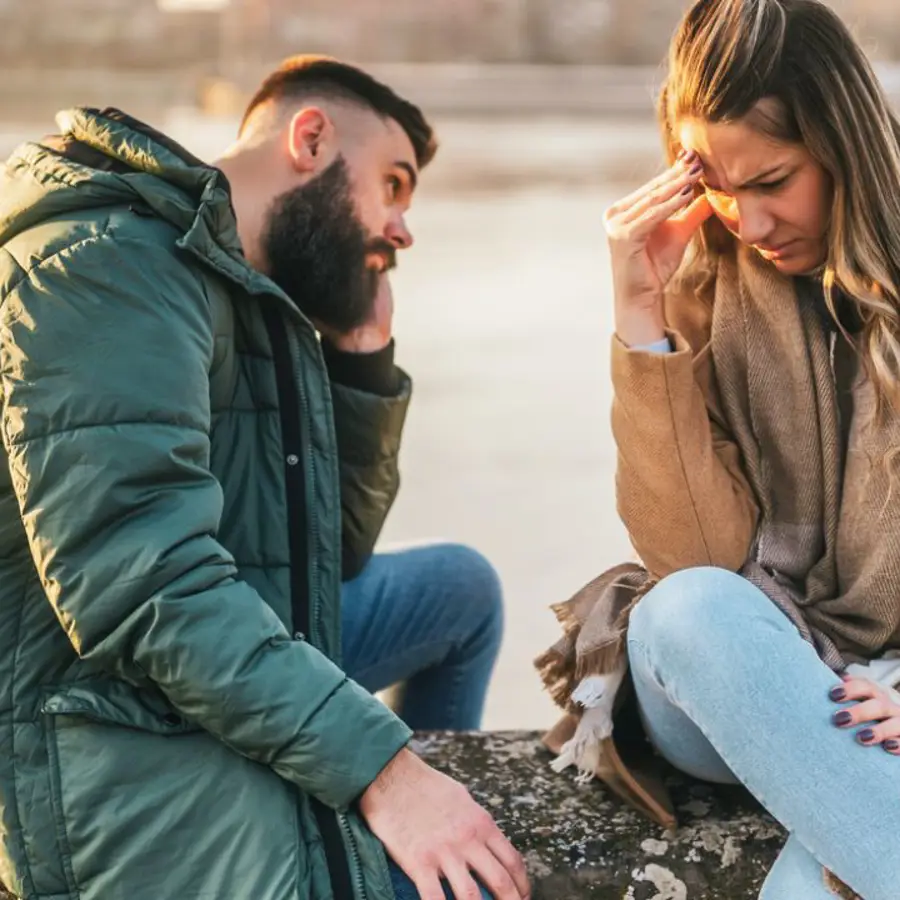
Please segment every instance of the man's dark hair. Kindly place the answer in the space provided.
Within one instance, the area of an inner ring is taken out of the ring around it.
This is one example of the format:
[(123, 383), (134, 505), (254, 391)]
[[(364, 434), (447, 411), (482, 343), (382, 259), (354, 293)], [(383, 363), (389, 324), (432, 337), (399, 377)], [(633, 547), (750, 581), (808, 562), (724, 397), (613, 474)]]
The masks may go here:
[(433, 130), (418, 107), (399, 96), (390, 88), (355, 66), (324, 56), (304, 55), (289, 58), (267, 77), (251, 100), (243, 117), (240, 128), (242, 133), (253, 112), (264, 103), (286, 100), (299, 100), (313, 96), (352, 102), (367, 107), (382, 117), (393, 119), (404, 129), (414, 147), (418, 168), (424, 168), (433, 158), (437, 149), (437, 143)]

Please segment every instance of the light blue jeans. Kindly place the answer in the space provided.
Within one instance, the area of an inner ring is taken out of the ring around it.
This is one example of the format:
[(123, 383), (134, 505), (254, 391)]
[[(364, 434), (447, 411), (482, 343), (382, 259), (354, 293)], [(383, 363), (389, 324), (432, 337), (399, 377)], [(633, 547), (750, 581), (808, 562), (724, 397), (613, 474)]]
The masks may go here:
[[(342, 596), (344, 669), (350, 677), (374, 693), (402, 681), (406, 685), (399, 714), (413, 730), (474, 730), (480, 727), (486, 693), (500, 646), (503, 629), (503, 603), (499, 579), (489, 562), (474, 550), (456, 544), (438, 544), (374, 555), (358, 578), (344, 584)], [(418, 900), (419, 895), (413, 883), (394, 863), (389, 863), (396, 900)], [(491, 895), (482, 888), (483, 899), (491, 900)], [(446, 897), (453, 900), (451, 890), (445, 885)]]
[(660, 753), (679, 769), (710, 782), (742, 782), (791, 835), (763, 887), (760, 900), (835, 900), (824, 884), (822, 869), (825, 865), (866, 900), (896, 900), (900, 895), (900, 760), (877, 747), (864, 747), (855, 740), (855, 731), (839, 730), (830, 719), (839, 706), (829, 699), (829, 690), (840, 683), (789, 621), (761, 592), (734, 573), (709, 568), (682, 571), (665, 579), (641, 600), (631, 616), (628, 640), (629, 659), (642, 715), (648, 734)]

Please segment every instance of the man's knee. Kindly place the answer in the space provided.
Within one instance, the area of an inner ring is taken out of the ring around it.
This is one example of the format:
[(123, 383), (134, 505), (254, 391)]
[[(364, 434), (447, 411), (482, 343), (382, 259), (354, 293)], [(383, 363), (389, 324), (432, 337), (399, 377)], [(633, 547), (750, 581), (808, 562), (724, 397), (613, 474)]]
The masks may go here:
[(440, 557), (440, 563), (434, 568), (443, 582), (444, 589), (459, 615), (482, 622), (485, 628), (501, 633), (503, 626), (503, 600), (501, 583), (497, 571), (488, 559), (477, 550), (463, 544), (445, 544), (436, 549)]
[(665, 578), (641, 599), (631, 615), (629, 625), (629, 642), (655, 651), (664, 648), (668, 651), (684, 650), (691, 653), (700, 642), (707, 643), (711, 628), (726, 614), (731, 605), (728, 599), (750, 587), (746, 581), (735, 573), (722, 569), (707, 567), (682, 570)]

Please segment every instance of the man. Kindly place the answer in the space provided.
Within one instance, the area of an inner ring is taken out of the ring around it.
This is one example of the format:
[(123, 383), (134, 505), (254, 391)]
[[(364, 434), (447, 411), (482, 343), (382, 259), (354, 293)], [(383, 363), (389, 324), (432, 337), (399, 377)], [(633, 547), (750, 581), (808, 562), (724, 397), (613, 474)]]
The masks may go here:
[[(529, 895), (521, 859), (464, 788), (428, 767), (407, 748), (410, 728), (340, 669), (341, 559), (346, 585), (347, 669), (371, 689), (413, 674), (405, 715), (412, 726), (477, 723), (499, 633), (497, 579), (479, 556), (455, 547), (368, 559), (397, 487), (396, 457), (410, 387), (392, 361), (390, 267), (412, 240), (402, 218), (435, 144), (420, 111), (359, 70), (327, 59), (298, 59), (276, 71), (253, 100), (234, 148), (214, 167), (204, 165), (164, 136), (116, 111), (77, 110), (62, 117), (63, 135), (24, 147), (10, 160), (0, 188), (2, 429), (8, 464), (0, 489), (0, 771), (0, 879), (20, 897), (89, 900), (365, 898), (479, 896), (475, 879), (501, 900)], [(486, 609), (459, 606), (465, 590)]]

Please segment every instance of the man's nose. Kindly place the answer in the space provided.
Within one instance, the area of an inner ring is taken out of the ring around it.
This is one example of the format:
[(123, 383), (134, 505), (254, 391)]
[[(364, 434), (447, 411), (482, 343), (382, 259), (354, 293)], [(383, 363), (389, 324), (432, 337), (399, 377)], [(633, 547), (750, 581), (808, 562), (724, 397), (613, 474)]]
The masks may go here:
[(409, 249), (414, 243), (414, 237), (406, 225), (405, 220), (401, 217), (390, 222), (386, 231), (385, 236), (396, 249)]

